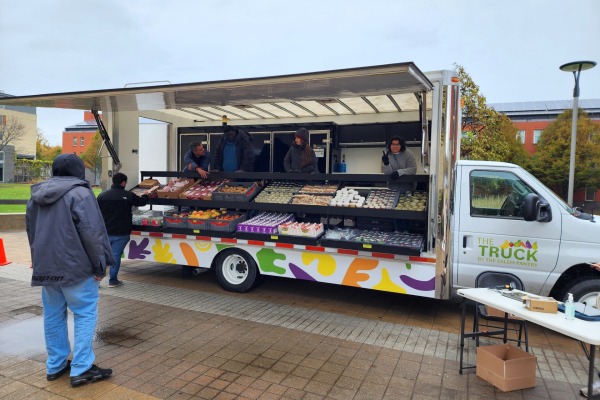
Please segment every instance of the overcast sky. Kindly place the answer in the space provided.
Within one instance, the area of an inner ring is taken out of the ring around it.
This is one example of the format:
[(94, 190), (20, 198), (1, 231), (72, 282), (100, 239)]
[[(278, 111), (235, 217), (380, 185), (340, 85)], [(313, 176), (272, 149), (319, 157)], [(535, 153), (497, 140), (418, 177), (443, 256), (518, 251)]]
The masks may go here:
[[(600, 0), (508, 0), (498, 1), (476, 0), (339, 0), (242, 0), (238, 1), (218, 0), (0, 0), (0, 91), (17, 96), (99, 89), (120, 88), (129, 83), (156, 81), (180, 83), (298, 73), (412, 61), (423, 71), (452, 69), (455, 62), (466, 69), (489, 102), (505, 102), (571, 99), (574, 82), (572, 74), (560, 71), (559, 66), (570, 61), (589, 60), (600, 62)], [(61, 144), (61, 134), (65, 127), (83, 121), (83, 112), (38, 108), (38, 126), (52, 145)], [(600, 98), (600, 70), (599, 66), (581, 74), (581, 99)]]

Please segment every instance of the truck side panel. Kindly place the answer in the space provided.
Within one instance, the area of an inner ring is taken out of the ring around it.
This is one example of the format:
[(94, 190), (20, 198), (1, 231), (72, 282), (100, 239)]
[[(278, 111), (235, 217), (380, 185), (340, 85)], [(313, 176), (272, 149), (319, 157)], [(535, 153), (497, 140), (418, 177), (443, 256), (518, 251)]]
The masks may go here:
[(124, 254), (126, 259), (141, 260), (194, 267), (209, 268), (217, 254), (225, 249), (233, 247), (246, 251), (255, 261), (259, 268), (261, 274), (371, 289), (434, 298), (435, 294), (435, 260), (423, 258), (310, 246), (225, 238), (199, 237), (173, 234), (134, 232)]

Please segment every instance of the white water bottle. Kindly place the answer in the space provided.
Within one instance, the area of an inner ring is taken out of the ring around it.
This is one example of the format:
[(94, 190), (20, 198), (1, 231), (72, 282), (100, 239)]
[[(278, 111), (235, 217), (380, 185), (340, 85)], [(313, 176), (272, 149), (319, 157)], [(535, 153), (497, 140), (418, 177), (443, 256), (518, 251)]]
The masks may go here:
[(565, 309), (564, 314), (565, 312), (565, 318), (568, 320), (573, 320), (575, 315), (575, 307), (572, 293), (568, 293), (568, 298), (566, 302), (565, 303)]

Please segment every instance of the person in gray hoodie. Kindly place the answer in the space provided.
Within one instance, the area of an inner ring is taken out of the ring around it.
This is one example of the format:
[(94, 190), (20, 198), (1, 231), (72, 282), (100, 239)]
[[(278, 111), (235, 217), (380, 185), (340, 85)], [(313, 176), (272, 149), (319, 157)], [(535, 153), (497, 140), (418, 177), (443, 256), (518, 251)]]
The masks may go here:
[[(94, 364), (95, 357), (92, 346), (96, 324), (100, 282), (106, 274), (106, 268), (114, 263), (105, 225), (93, 192), (84, 177), (85, 169), (83, 162), (75, 154), (61, 154), (54, 159), (52, 167), (53, 178), (31, 186), (31, 197), (26, 206), (26, 229), (32, 257), (32, 286), (41, 286), (46, 349), (48, 354), (46, 363), (47, 380), (51, 381), (59, 378), (70, 369), (70, 382), (72, 386), (108, 377), (112, 374), (112, 369), (103, 369)], [(71, 351), (68, 334), (67, 308), (74, 314), (74, 342), (72, 363), (68, 358)]]
[(417, 168), (416, 160), (411, 151), (407, 149), (405, 140), (399, 137), (392, 137), (388, 146), (388, 153), (384, 152), (382, 158), (384, 174), (389, 175), (388, 188), (392, 189), (396, 189), (403, 193), (407, 191), (414, 191), (415, 187), (414, 182), (399, 182), (398, 180), (400, 176), (409, 175), (415, 175)]

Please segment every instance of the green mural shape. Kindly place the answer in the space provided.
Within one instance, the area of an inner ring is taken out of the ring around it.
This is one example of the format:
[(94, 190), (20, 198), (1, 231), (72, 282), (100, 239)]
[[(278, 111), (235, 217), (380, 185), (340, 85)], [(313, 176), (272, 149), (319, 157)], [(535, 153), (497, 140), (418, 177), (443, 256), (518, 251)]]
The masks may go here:
[(224, 249), (232, 247), (234, 247), (233, 245), (225, 244), (215, 244), (216, 247), (218, 252), (219, 252)]
[(263, 248), (256, 253), (260, 270), (264, 272), (270, 272), (275, 273), (281, 275), (285, 274), (286, 270), (285, 268), (279, 267), (274, 264), (274, 260), (286, 260), (285, 255), (276, 252), (272, 249)]

